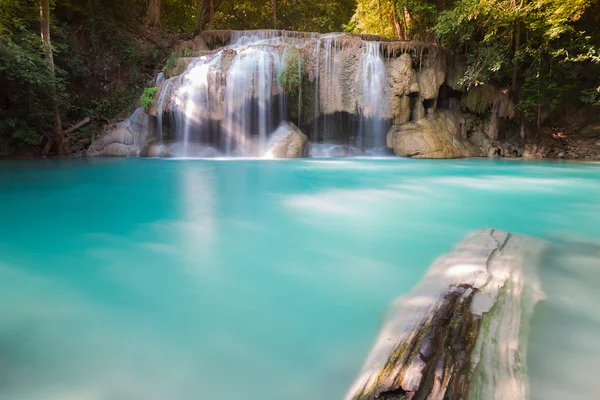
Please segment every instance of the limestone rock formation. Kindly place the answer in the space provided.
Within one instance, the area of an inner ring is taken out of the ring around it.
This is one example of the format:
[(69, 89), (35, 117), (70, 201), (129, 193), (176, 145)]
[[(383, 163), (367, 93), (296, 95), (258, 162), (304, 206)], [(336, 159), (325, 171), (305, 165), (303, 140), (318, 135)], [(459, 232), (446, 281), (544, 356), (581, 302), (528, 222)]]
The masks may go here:
[(508, 94), (508, 89), (503, 90), (491, 84), (485, 84), (473, 87), (466, 91), (462, 98), (462, 104), (467, 110), (480, 115), (489, 113), (490, 117), (487, 125), (486, 132), (487, 136), (492, 139), (497, 139), (499, 132), (499, 118), (515, 118), (515, 106)]
[(491, 229), (485, 229), (470, 235), (449, 254), (435, 261), (419, 285), (408, 295), (395, 301), (389, 312), (375, 344), (358, 378), (346, 396), (347, 400), (399, 399), (422, 399), (441, 400), (448, 399), (525, 400), (529, 398), (529, 386), (527, 376), (527, 343), (530, 319), (535, 303), (544, 297), (537, 274), (537, 265), (545, 244), (534, 239)]
[(418, 94), (420, 89), (416, 72), (412, 67), (412, 58), (410, 54), (402, 54), (401, 56), (387, 61), (388, 81), (391, 89), (390, 93), (391, 99), (391, 111), (394, 124), (399, 125), (408, 122), (411, 117), (411, 107), (410, 94), (414, 93)]
[[(358, 145), (364, 151), (372, 147), (382, 148), (381, 140), (390, 126), (388, 145), (397, 155), (424, 158), (447, 158), (481, 156), (521, 156), (523, 149), (501, 143), (497, 140), (501, 119), (514, 117), (514, 106), (506, 91), (487, 84), (472, 88), (462, 95), (457, 92), (464, 67), (459, 58), (448, 54), (435, 45), (416, 41), (402, 41), (363, 35), (267, 31), (207, 31), (176, 48), (164, 74), (167, 79), (157, 83), (157, 93), (147, 110), (148, 115), (143, 134), (128, 122), (93, 143), (88, 154), (103, 155), (104, 148), (113, 142), (131, 146), (126, 152), (160, 155), (178, 154), (176, 146), (169, 150), (147, 147), (149, 143), (185, 142), (186, 147), (200, 145), (214, 148), (229, 155), (263, 156), (267, 139), (282, 121), (290, 117), (317, 142)], [(461, 112), (476, 113), (478, 126), (470, 126)], [(120, 155), (125, 152), (120, 146), (113, 146), (107, 152)], [(344, 156), (352, 153), (339, 148), (329, 154)], [(276, 156), (288, 156), (288, 152), (276, 147)], [(332, 125), (332, 121), (345, 121), (338, 127)], [(297, 148), (289, 154), (296, 157)]]
[(482, 156), (481, 150), (468, 141), (466, 137), (465, 121), (461, 113), (455, 110), (439, 110), (431, 116), (423, 118), (417, 121), (394, 126), (390, 130), (387, 137), (387, 146), (392, 149), (397, 156), (421, 158), (454, 158)]
[(308, 139), (305, 134), (300, 131), (292, 122), (286, 122), (279, 127), (272, 135), (269, 141), (268, 146), (267, 157), (272, 158), (298, 158), (307, 157), (309, 153)]
[(141, 157), (171, 157), (172, 155), (168, 146), (163, 145), (156, 143), (148, 144), (148, 145), (142, 149), (139, 155)]
[(116, 157), (137, 156), (146, 144), (149, 138), (149, 133), (151, 130), (149, 117), (142, 108), (138, 108), (131, 116), (128, 120), (123, 121), (116, 125), (115, 128), (93, 141), (90, 147), (86, 152), (86, 156), (112, 156)]
[[(277, 83), (279, 70), (285, 69), (285, 52), (292, 48), (301, 55), (300, 72), (304, 77), (304, 103), (315, 103), (310, 106), (311, 112), (303, 116), (308, 123), (316, 116), (340, 113), (355, 114), (369, 110), (371, 99), (365, 95), (365, 83), (371, 80), (372, 76), (364, 76), (369, 69), (361, 68), (366, 46), (365, 40), (378, 40), (382, 46), (377, 51), (388, 53), (387, 57), (382, 58), (387, 74), (385, 86), (380, 94), (381, 100), (377, 106), (377, 117), (387, 120), (394, 119), (395, 124), (407, 122), (411, 114), (410, 94), (414, 94), (419, 100), (438, 99), (440, 86), (444, 83), (446, 75), (446, 55), (433, 45), (420, 42), (397, 41), (371, 36), (346, 34), (324, 35), (300, 32), (272, 31), (208, 31), (195, 38), (178, 46), (175, 54), (179, 57), (165, 73), (166, 78), (179, 79), (179, 83), (164, 87), (172, 91), (180, 86), (185, 74), (198, 75), (190, 70), (198, 56), (207, 60), (216, 59), (211, 65), (211, 93), (209, 98), (220, 99), (214, 112), (208, 116), (214, 120), (222, 120), (223, 112), (221, 104), (226, 95), (227, 86), (232, 78), (228, 72), (232, 66), (251, 68), (254, 58), (256, 72), (271, 77), (273, 83), (268, 87), (274, 97), (283, 89)], [(260, 55), (255, 52), (246, 53), (247, 37), (275, 38), (278, 34), (283, 40), (264, 45), (263, 49), (273, 55), (272, 61), (259, 61)], [(257, 87), (258, 80), (253, 80), (236, 99), (240, 104), (250, 98), (258, 98), (264, 88)], [(156, 116), (159, 95), (149, 109), (151, 115)], [(416, 104), (416, 116), (423, 113), (422, 104)], [(295, 108), (291, 114), (298, 113)], [(235, 42), (239, 44), (230, 47)]]

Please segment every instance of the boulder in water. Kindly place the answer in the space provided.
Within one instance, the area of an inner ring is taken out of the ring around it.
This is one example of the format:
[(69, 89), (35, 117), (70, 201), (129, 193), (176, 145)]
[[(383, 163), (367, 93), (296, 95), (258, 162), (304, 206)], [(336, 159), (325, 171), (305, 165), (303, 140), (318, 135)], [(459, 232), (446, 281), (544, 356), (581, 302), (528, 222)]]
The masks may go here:
[(272, 158), (300, 158), (308, 156), (309, 152), (308, 138), (297, 126), (290, 122), (284, 122), (279, 127), (270, 137), (268, 145), (267, 157)]
[(118, 157), (137, 156), (140, 150), (137, 146), (133, 145), (128, 145), (121, 143), (111, 143), (102, 150), (100, 155), (108, 157)]
[(387, 144), (394, 152), (397, 156), (420, 158), (454, 158), (482, 156), (481, 150), (464, 138), (465, 121), (460, 112), (453, 110), (438, 110), (430, 117), (422, 118), (415, 122), (411, 122), (391, 127), (387, 137)]
[(150, 144), (143, 148), (139, 155), (141, 157), (171, 157), (170, 148), (166, 145), (161, 144), (157, 143), (152, 143), (154, 144)]
[(151, 133), (151, 129), (149, 117), (142, 108), (138, 108), (128, 119), (117, 124), (114, 128), (102, 136), (93, 141), (90, 147), (86, 152), (86, 156), (110, 156), (114, 157), (123, 156), (137, 156), (145, 145)]
[(544, 297), (536, 270), (546, 244), (535, 239), (491, 229), (484, 229), (470, 235), (449, 254), (435, 261), (419, 285), (408, 296), (396, 300), (389, 312), (380, 334), (357, 380), (346, 396), (347, 400), (402, 399), (529, 399), (529, 386), (527, 376), (527, 344), (530, 321), (535, 303)]

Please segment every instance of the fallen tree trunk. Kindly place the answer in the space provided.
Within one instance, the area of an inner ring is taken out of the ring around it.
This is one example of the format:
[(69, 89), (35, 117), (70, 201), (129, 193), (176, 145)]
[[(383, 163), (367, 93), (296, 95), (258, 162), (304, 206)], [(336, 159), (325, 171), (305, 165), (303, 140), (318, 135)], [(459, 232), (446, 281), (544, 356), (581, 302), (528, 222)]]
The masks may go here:
[(486, 229), (470, 235), (449, 254), (435, 261), (421, 283), (408, 296), (398, 299), (391, 308), (388, 317), (359, 377), (347, 395), (347, 400), (388, 399), (406, 400), (483, 399), (489, 400), (512, 399), (526, 400), (530, 395), (527, 377), (526, 350), (529, 321), (534, 305), (542, 296), (537, 277), (536, 266), (544, 243), (533, 239), (500, 231)]
[(90, 118), (88, 117), (86, 117), (86, 118), (74, 125), (68, 129), (63, 133), (68, 134), (69, 134), (73, 132), (90, 122)]

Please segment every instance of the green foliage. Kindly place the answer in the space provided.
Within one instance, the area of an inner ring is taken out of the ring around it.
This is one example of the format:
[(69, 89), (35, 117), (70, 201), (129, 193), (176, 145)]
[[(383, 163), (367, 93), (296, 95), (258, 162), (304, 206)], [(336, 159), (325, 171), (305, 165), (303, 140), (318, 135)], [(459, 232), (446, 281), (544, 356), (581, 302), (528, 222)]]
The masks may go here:
[(283, 63), (278, 79), (279, 83), (287, 94), (295, 93), (300, 90), (303, 78), (305, 74), (304, 69), (305, 62), (299, 50), (295, 48), (291, 48), (286, 51), (284, 58)]
[(524, 110), (528, 119), (533, 120), (537, 117), (537, 113), (540, 107), (547, 112), (551, 112), (559, 106), (565, 94), (575, 87), (576, 84), (573, 76), (568, 76), (567, 71), (563, 68), (554, 68), (544, 65), (534, 65), (528, 71), (521, 89), (521, 99), (517, 106), (519, 109)]
[[(597, 29), (600, 18), (600, 5), (594, 0), (461, 0), (358, 0), (356, 10), (350, 25), (351, 31), (414, 40), (436, 41), (453, 52), (464, 55), (467, 66), (465, 74), (459, 82), (465, 89), (488, 82), (504, 87), (511, 86), (511, 96), (529, 119), (536, 119), (540, 112), (549, 113), (567, 99), (579, 99), (590, 104), (598, 104), (597, 77), (600, 73), (600, 35)], [(477, 109), (476, 91), (470, 91), (470, 98), (466, 99), (473, 109)], [(587, 68), (578, 68), (578, 64), (585, 64)]]
[(302, 51), (295, 48), (288, 48), (285, 53), (281, 70), (278, 77), (278, 81), (282, 88), (286, 96), (293, 117), (298, 117), (298, 112), (303, 116), (307, 118), (314, 112), (315, 87), (314, 82), (310, 82), (306, 69), (306, 55)]
[[(342, 31), (351, 18), (356, 6), (356, 0), (322, 0), (318, 1), (294, 0), (277, 0), (277, 28), (280, 29), (317, 32), (337, 32)], [(222, 0), (215, 14), (214, 29), (258, 29), (273, 28), (271, 9), (271, 2), (262, 0)]]
[(128, 0), (121, 2), (102, 0), (83, 2), (72, 0), (51, 2), (50, 25), (56, 73), (56, 79), (51, 76), (41, 48), (40, 37), (39, 4), (36, 0), (0, 0), (0, 155), (8, 155), (25, 147), (38, 145), (40, 135), (49, 135), (52, 128), (51, 97), (55, 90), (64, 126), (77, 122), (85, 116), (99, 115), (104, 118), (112, 118), (135, 100), (155, 61), (163, 56), (152, 52), (152, 48), (139, 42), (133, 34), (138, 28), (137, 21), (143, 16), (146, 6), (145, 0)]
[(395, 37), (394, 24), (394, 4), (392, 0), (358, 0), (356, 11), (352, 17), (351, 22), (351, 31), (355, 33), (364, 34), (372, 34), (387, 37)]
[(183, 56), (186, 57), (191, 57), (192, 55), (192, 50), (188, 48), (187, 47), (184, 51)]
[(20, 118), (16, 117), (7, 118), (0, 120), (0, 154), (4, 153), (8, 154), (19, 149), (23, 145), (29, 146), (38, 145), (39, 136), (35, 128), (36, 124), (34, 119), (24, 116)]
[(597, 22), (585, 21), (584, 17), (592, 4), (592, 0), (547, 0), (515, 2), (508, 0), (458, 0), (448, 9), (441, 13), (433, 29), (441, 43), (452, 50), (466, 54), (467, 70), (461, 82), (466, 87), (484, 82), (489, 82), (512, 87), (512, 97), (518, 100), (518, 106), (530, 120), (539, 119), (541, 112), (547, 113), (557, 108), (577, 87), (587, 85), (585, 76), (577, 76), (576, 63), (598, 63), (598, 35), (596, 31)]
[(145, 88), (141, 99), (141, 104), (143, 108), (147, 111), (149, 106), (151, 105), (157, 92), (157, 87), (154, 87), (150, 88)]
[(163, 72), (166, 72), (173, 68), (175, 66), (177, 59), (178, 58), (176, 53), (174, 52), (172, 53), (171, 53), (167, 59), (166, 63), (162, 69)]
[(581, 94), (581, 98), (580, 98), (583, 103), (589, 104), (600, 107), (600, 86), (596, 87), (598, 88), (594, 88), (584, 89)]
[(356, 11), (351, 21), (351, 31), (356, 33), (373, 34), (388, 37), (415, 40), (434, 40), (434, 34), (432, 29), (436, 24), (438, 15), (449, 2), (433, 0), (358, 0)]

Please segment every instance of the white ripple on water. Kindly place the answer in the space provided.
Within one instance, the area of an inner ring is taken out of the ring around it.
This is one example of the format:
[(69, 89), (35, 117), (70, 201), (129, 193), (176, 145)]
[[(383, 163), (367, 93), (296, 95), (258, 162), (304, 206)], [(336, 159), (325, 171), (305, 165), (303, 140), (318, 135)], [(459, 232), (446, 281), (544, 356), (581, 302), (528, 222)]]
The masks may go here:
[(403, 193), (398, 190), (387, 189), (335, 189), (309, 194), (304, 194), (288, 196), (284, 199), (284, 205), (295, 208), (322, 213), (349, 214), (356, 216), (367, 213), (377, 205), (383, 202), (393, 200), (406, 200), (414, 197), (408, 193)]
[(433, 178), (428, 180), (433, 183), (456, 186), (461, 186), (470, 188), (500, 191), (535, 191), (554, 192), (568, 186), (587, 187), (591, 186), (590, 182), (579, 178), (564, 179), (552, 178), (541, 178), (508, 176), (482, 175), (478, 177), (462, 177), (454, 176)]

